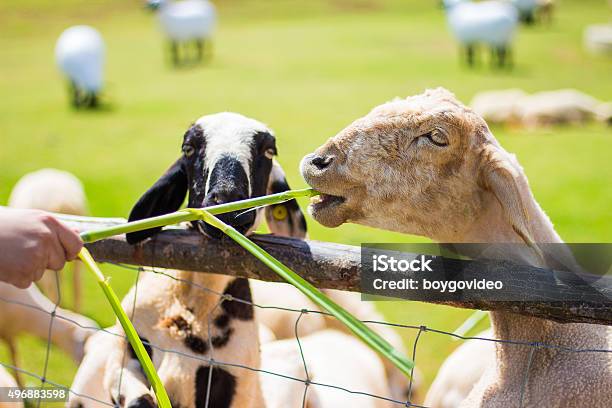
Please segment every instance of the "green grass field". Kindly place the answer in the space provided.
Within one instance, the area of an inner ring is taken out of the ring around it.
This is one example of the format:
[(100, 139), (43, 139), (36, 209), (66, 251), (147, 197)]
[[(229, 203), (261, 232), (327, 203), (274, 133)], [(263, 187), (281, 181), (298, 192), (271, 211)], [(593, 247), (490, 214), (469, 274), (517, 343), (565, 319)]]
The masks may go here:
[[(517, 87), (532, 91), (574, 87), (603, 100), (612, 100), (612, 60), (587, 54), (582, 48), (582, 31), (586, 24), (608, 21), (611, 12), (604, 1), (559, 1), (553, 26), (521, 27), (515, 46), (516, 68), (511, 72), (492, 71), (486, 65), (473, 71), (459, 65), (456, 45), (446, 29), (444, 16), (434, 0), (409, 0), (218, 1), (220, 21), (211, 62), (204, 67), (173, 70), (164, 61), (164, 45), (153, 15), (145, 11), (141, 1), (11, 0), (0, 2), (0, 203), (5, 203), (13, 185), (24, 173), (48, 166), (71, 171), (84, 181), (89, 199), (91, 214), (98, 216), (126, 216), (136, 199), (178, 155), (185, 127), (201, 115), (221, 111), (237, 111), (267, 123), (276, 130), (281, 161), (294, 187), (304, 187), (297, 168), (300, 159), (353, 120), (393, 97), (419, 93), (426, 87), (445, 86), (466, 102), (480, 90)], [(597, 123), (583, 127), (556, 128), (534, 132), (496, 128), (492, 130), (508, 150), (515, 152), (525, 168), (535, 194), (565, 240), (575, 242), (604, 242), (612, 240), (612, 165), (612, 131)], [(65, 85), (52, 60), (54, 44), (60, 32), (71, 24), (90, 24), (101, 30), (107, 45), (107, 93), (110, 109), (98, 112), (76, 112), (68, 107)], [(378, 305), (391, 321), (452, 330), (471, 312), (414, 302), (382, 302)], [(414, 242), (422, 239), (349, 225), (330, 231), (309, 220), (310, 237), (316, 239), (357, 245), (362, 242)], [(420, 339), (416, 362), (429, 384), (443, 359), (458, 344), (443, 335), (426, 334)], [(85, 276), (85, 313), (103, 325), (113, 324), (113, 316), (94, 280)], [(25, 336), (20, 343), (22, 367), (40, 373), (44, 362), (44, 343)], [(54, 349), (49, 366), (49, 379), (69, 385), (76, 368), (65, 355)], [(121, 297), (135, 279), (131, 272), (105, 267)], [(405, 339), (410, 345), (416, 332), (405, 330)], [(8, 361), (7, 350), (0, 345), (0, 361)]]

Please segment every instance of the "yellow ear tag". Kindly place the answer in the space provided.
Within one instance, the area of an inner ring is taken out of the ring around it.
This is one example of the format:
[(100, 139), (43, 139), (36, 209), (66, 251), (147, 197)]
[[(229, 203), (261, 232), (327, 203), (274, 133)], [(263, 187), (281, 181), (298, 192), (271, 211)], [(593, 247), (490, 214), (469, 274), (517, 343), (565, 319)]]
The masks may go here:
[(288, 214), (286, 207), (282, 205), (278, 205), (273, 208), (272, 213), (273, 216), (275, 220), (281, 221), (286, 219)]

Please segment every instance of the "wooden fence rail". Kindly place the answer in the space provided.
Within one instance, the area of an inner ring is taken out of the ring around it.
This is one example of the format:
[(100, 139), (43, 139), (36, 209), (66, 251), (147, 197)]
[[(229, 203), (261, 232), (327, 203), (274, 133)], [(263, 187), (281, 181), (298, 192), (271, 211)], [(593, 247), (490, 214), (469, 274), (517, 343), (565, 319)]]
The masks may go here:
[[(98, 261), (187, 270), (206, 273), (215, 273), (252, 278), (267, 281), (280, 281), (280, 278), (242, 248), (229, 239), (209, 239), (196, 232), (179, 229), (168, 229), (137, 246), (128, 245), (123, 235), (86, 245)], [(545, 318), (564, 323), (590, 323), (612, 325), (612, 279), (605, 276), (598, 286), (604, 288), (603, 292), (586, 293), (577, 300), (566, 300), (576, 298), (575, 290), (550, 278), (551, 270), (506, 263), (502, 265), (479, 261), (462, 261), (458, 268), (473, 277), (489, 278), (501, 272), (516, 274), (517, 278), (507, 290), (520, 294), (536, 286), (546, 294), (545, 301), (531, 302), (515, 302), (486, 300), (433, 302), (464, 308), (498, 311), (509, 311), (519, 314)], [(275, 257), (321, 289), (335, 289), (360, 292), (361, 252), (359, 247), (326, 242), (297, 240), (267, 235), (255, 235), (253, 240)], [(62, 216), (63, 221), (84, 231), (125, 222), (121, 219)]]

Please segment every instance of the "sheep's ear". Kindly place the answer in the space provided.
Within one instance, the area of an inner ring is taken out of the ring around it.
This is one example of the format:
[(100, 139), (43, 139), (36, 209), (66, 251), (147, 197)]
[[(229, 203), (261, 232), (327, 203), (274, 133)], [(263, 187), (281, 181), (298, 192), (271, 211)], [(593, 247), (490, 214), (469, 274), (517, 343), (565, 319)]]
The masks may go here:
[[(185, 199), (187, 192), (187, 177), (182, 165), (182, 159), (178, 159), (155, 184), (145, 192), (132, 209), (129, 216), (129, 221), (134, 221), (142, 219), (165, 214), (178, 210)], [(128, 243), (133, 244), (137, 243), (153, 235), (161, 230), (161, 227), (125, 234)]]
[[(305, 218), (296, 200), (286, 202), (265, 207), (265, 216), (268, 227), (272, 233), (282, 236), (300, 238), (305, 238), (307, 234), (307, 228)], [(267, 188), (267, 194), (273, 194), (285, 191), (290, 190), (285, 174), (281, 166), (274, 160)]]
[(499, 202), (502, 208), (507, 221), (509, 222), (513, 229), (527, 245), (533, 248), (539, 255), (540, 252), (530, 233), (528, 225), (529, 218), (521, 192), (519, 184), (520, 170), (516, 169), (503, 152), (493, 145), (489, 145), (483, 150), (481, 158), (480, 181), (482, 187), (492, 192)]

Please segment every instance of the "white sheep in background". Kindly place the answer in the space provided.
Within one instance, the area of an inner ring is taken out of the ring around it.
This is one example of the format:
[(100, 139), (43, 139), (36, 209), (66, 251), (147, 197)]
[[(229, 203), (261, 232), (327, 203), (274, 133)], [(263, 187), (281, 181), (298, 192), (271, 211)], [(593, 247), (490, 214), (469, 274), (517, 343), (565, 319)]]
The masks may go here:
[[(26, 333), (36, 336), (46, 341), (48, 337), (51, 314), (56, 305), (47, 298), (33, 285), (26, 289), (19, 289), (11, 285), (0, 282), (0, 307), (2, 311), (0, 315), (0, 338), (7, 343), (14, 366), (18, 366), (16, 339), (19, 334)], [(78, 364), (84, 355), (84, 342), (92, 332), (90, 328), (98, 328), (94, 321), (83, 316), (58, 307), (51, 334), (51, 341), (71, 356)], [(20, 376), (16, 374), (18, 381)]]
[[(87, 215), (87, 201), (83, 186), (80, 180), (71, 173), (55, 169), (47, 168), (24, 175), (17, 183), (11, 192), (8, 205), (13, 208), (26, 209), (37, 209), (50, 212), (77, 215)], [(76, 260), (73, 264), (73, 307), (78, 313), (81, 309), (81, 263)], [(39, 282), (39, 285), (43, 291), (54, 303), (58, 301), (57, 285), (55, 273), (47, 271)]]
[(449, 3), (450, 7), (447, 8), (447, 15), (448, 23), (453, 34), (465, 49), (468, 66), (473, 66), (475, 49), (478, 44), (486, 45), (491, 49), (492, 63), (502, 67), (511, 64), (511, 45), (517, 25), (518, 19), (517, 11), (512, 5), (502, 1), (489, 0), (476, 3), (468, 2), (461, 2)]
[(77, 25), (63, 31), (56, 43), (55, 54), (57, 64), (69, 82), (73, 107), (82, 108), (95, 108), (99, 106), (99, 97), (103, 86), (104, 76), (105, 45), (101, 34), (92, 27), (84, 25)]
[[(1, 364), (0, 367), (0, 388), (5, 387), (19, 387), (15, 380)], [(0, 408), (22, 408), (24, 407), (22, 399), (16, 399), (9, 402), (0, 401)]]
[(195, 58), (195, 62), (201, 62), (204, 56), (206, 50), (206, 46), (210, 39), (214, 30), (216, 22), (216, 10), (213, 4), (207, 0), (180, 0), (176, 1), (166, 0), (150, 0), (147, 5), (152, 9), (157, 10), (160, 24), (165, 34), (169, 38), (172, 61), (175, 67), (189, 61), (188, 59), (181, 55), (181, 47), (185, 48), (191, 43), (194, 45), (196, 53)]
[[(458, 408), (463, 400), (468, 396), (474, 386), (479, 380), (488, 367), (495, 366), (495, 342), (476, 339), (471, 339), (465, 341), (446, 358), (437, 373), (436, 377), (428, 390), (424, 405), (431, 408)], [(492, 338), (491, 328), (474, 336), (481, 338)]]
[[(389, 396), (390, 392), (386, 378), (385, 369), (378, 355), (354, 337), (336, 330), (325, 330), (300, 338), (300, 341), (310, 380), (314, 382), (342, 387), (354, 391), (364, 392), (379, 396)], [(292, 339), (262, 344), (262, 370), (302, 379), (306, 378), (304, 367), (297, 341)], [(309, 408), (336, 408), (340, 407), (363, 408), (385, 408), (395, 406), (387, 401), (362, 395), (349, 394), (345, 391), (311, 384), (308, 389), (305, 406)], [(267, 408), (301, 408), (305, 385), (300, 382), (261, 372), (260, 377), (263, 393)]]

